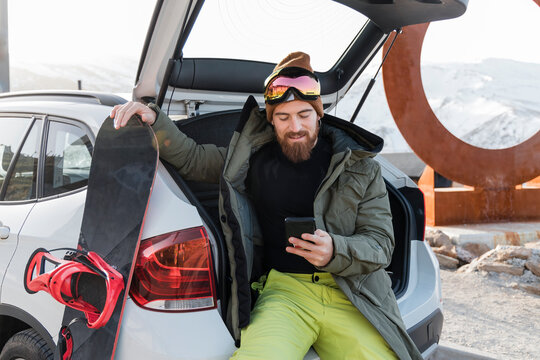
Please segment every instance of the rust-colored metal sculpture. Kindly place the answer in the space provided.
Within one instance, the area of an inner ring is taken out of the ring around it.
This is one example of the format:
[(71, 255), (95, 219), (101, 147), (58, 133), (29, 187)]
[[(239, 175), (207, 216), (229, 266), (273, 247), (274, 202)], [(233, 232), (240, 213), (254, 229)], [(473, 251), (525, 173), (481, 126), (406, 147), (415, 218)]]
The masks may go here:
[[(526, 220), (540, 219), (540, 188), (515, 187), (540, 175), (540, 131), (522, 143), (506, 149), (482, 149), (466, 143), (449, 132), (440, 122), (427, 101), (421, 78), (421, 48), (429, 23), (405, 27), (403, 33), (395, 44), (383, 68), (383, 78), (386, 95), (391, 112), (400, 131), (413, 150), (429, 167), (420, 180), (419, 184), (426, 197), (426, 213), (427, 223), (431, 225), (508, 220)], [(471, 187), (462, 188), (434, 189), (433, 169), (448, 178)], [(540, 5), (540, 0), (533, 1)]]

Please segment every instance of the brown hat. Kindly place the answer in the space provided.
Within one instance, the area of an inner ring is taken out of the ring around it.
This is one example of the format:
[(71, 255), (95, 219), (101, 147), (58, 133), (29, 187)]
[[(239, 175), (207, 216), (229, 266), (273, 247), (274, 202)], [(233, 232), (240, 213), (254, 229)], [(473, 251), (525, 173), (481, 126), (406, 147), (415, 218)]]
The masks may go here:
[[(303, 68), (313, 73), (313, 70), (310, 64), (310, 57), (308, 54), (301, 52), (292, 52), (280, 62), (276, 66), (273, 71), (273, 73), (283, 68), (290, 67), (298, 67)], [(311, 104), (319, 116), (323, 118), (324, 114), (323, 105), (320, 96), (315, 100), (305, 100), (297, 98), (294, 94), (295, 99), (305, 101)], [(273, 110), (280, 104), (266, 104), (266, 112), (268, 121), (272, 121)]]

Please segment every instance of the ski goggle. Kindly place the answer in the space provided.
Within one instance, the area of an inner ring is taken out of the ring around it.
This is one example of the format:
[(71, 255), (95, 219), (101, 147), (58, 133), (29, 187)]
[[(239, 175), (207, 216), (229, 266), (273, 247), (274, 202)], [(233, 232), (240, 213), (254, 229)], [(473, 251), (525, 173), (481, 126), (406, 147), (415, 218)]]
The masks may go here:
[(304, 100), (316, 100), (320, 95), (320, 83), (315, 74), (305, 69), (298, 67), (287, 67), (279, 70), (270, 75), (265, 81), (264, 99), (267, 104), (275, 104), (283, 101), (288, 98), (292, 90), (300, 98)]
[[(95, 252), (61, 248), (56, 250), (66, 250), (70, 251), (63, 259), (59, 259), (50, 254), (48, 250), (39, 247), (31, 256), (25, 268), (24, 285), (27, 292), (31, 294), (41, 291), (49, 293), (54, 299), (68, 307), (78, 310), (84, 313), (88, 327), (96, 329), (105, 325), (112, 315), (119, 296), (124, 288), (123, 276), (116, 270), (108, 264)], [(53, 268), (47, 272), (48, 266)]]

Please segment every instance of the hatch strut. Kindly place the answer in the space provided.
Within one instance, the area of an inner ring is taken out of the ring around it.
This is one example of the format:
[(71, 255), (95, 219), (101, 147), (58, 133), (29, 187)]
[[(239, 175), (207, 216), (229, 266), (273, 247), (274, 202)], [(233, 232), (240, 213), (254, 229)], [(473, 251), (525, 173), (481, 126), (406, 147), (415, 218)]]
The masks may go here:
[(397, 29), (394, 37), (389, 47), (384, 56), (380, 65), (375, 74), (370, 81), (363, 94), (361, 99), (354, 112), (350, 120), (350, 122), (354, 123), (355, 119), (363, 105), (373, 86), (376, 80), (376, 76), (377, 76), (385, 61), (398, 35), (401, 34), (402, 30), (401, 29)]

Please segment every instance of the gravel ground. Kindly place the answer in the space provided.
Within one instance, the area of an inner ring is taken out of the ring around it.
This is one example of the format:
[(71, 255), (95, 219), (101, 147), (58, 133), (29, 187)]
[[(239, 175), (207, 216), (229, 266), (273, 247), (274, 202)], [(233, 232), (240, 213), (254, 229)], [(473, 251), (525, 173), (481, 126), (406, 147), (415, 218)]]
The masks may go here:
[(540, 359), (540, 296), (530, 294), (520, 290), (509, 288), (504, 285), (509, 280), (496, 274), (489, 274), (480, 272), (472, 273), (456, 273), (455, 271), (441, 270), (444, 321), (441, 339), (441, 343), (449, 342), (491, 353), (499, 359)]

